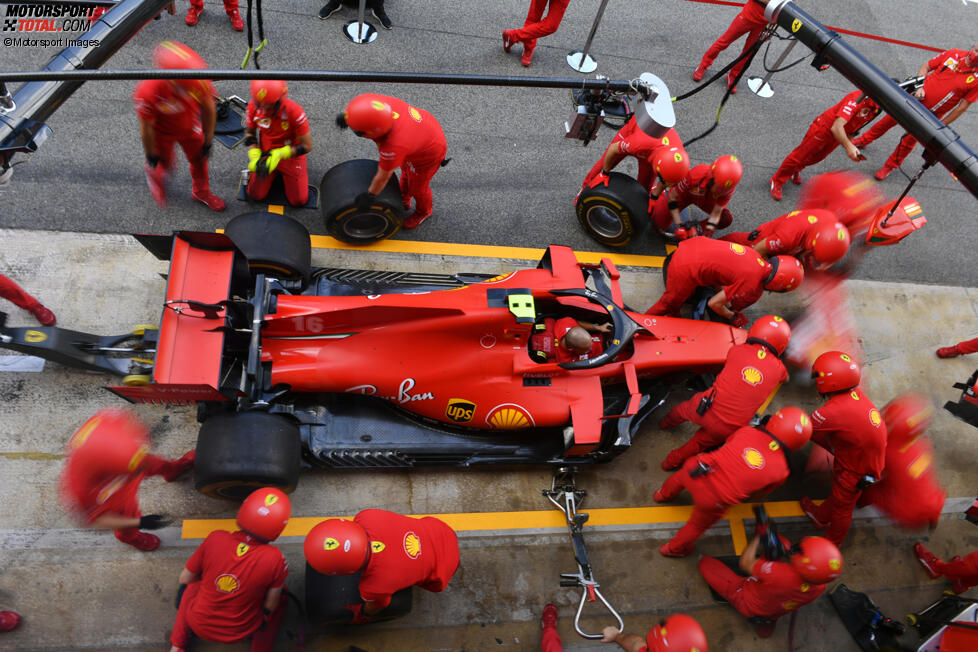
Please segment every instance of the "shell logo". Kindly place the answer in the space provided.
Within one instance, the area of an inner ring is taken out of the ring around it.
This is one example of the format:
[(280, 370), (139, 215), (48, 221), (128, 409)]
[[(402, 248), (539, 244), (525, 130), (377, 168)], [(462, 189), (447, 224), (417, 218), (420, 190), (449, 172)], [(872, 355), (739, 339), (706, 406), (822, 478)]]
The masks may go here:
[(757, 450), (753, 448), (745, 448), (743, 451), (742, 456), (747, 465), (751, 468), (757, 470), (763, 469), (766, 463), (764, 456)]
[(148, 447), (143, 444), (136, 452), (129, 461), (127, 468), (130, 472), (134, 472), (139, 466), (148, 453)]
[(412, 559), (417, 559), (421, 552), (421, 539), (413, 532), (410, 531), (405, 534), (403, 541), (403, 547), (406, 554)]
[(379, 553), (385, 550), (386, 547), (384, 543), (379, 541), (371, 541), (370, 545), (372, 553)]
[(814, 224), (818, 222), (818, 217), (814, 215), (808, 215), (807, 220), (810, 224)]
[(766, 349), (762, 348), (757, 351), (757, 357), (762, 360), (766, 358), (767, 354), (767, 353)]
[(417, 122), (421, 122), (422, 117), (419, 111), (415, 107), (410, 107), (409, 112), (410, 116)]
[(233, 574), (224, 574), (215, 579), (215, 585), (220, 592), (225, 593), (232, 593), (238, 590), (240, 587), (238, 579)]
[(385, 104), (377, 100), (372, 100), (370, 104), (374, 110), (382, 111), (386, 108)]
[(879, 427), (882, 422), (881, 414), (875, 408), (870, 410), (869, 417), (870, 421), (875, 427)]
[(326, 537), (323, 543), (323, 549), (327, 551), (336, 550), (339, 546), (339, 542), (337, 539), (330, 537)]
[(918, 479), (927, 469), (931, 464), (931, 456), (925, 452), (924, 454), (914, 460), (908, 467), (907, 471), (911, 478)]
[(239, 543), (236, 549), (236, 556), (240, 557), (244, 556), (250, 549), (249, 545), (245, 543)]
[(753, 367), (749, 367), (742, 368), (742, 379), (750, 385), (755, 386), (763, 382), (763, 375), (760, 371)]
[(831, 570), (835, 571), (839, 571), (841, 568), (841, 559), (837, 558), (833, 558), (828, 561), (828, 565)]
[(101, 417), (95, 416), (88, 420), (75, 434), (70, 441), (70, 447), (76, 450), (82, 446), (101, 421)]
[(730, 246), (730, 250), (736, 254), (741, 255), (745, 253), (746, 251), (745, 247), (739, 244), (731, 243)]
[(531, 415), (526, 409), (521, 406), (514, 404), (502, 404), (492, 409), (488, 414), (485, 422), (493, 428), (504, 430), (512, 430), (526, 428), (535, 425)]

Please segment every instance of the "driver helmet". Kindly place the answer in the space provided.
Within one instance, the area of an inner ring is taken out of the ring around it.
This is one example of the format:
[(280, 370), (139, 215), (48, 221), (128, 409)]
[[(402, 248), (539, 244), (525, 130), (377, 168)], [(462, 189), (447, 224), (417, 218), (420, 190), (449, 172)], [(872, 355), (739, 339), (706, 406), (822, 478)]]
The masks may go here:
[(792, 548), (791, 563), (794, 568), (805, 581), (812, 584), (822, 585), (832, 581), (840, 576), (843, 565), (843, 561), (841, 553), (836, 545), (828, 539), (820, 536), (810, 536), (802, 539), (797, 546)]
[(894, 398), (882, 408), (881, 414), (887, 429), (887, 442), (897, 446), (903, 446), (921, 435), (928, 429), (934, 418), (934, 407), (928, 398), (918, 393), (908, 392)]
[(743, 166), (737, 157), (733, 155), (725, 155), (716, 159), (711, 167), (711, 174), (714, 186), (714, 190), (731, 191), (735, 188), (742, 178), (743, 170)]
[(673, 186), (680, 182), (686, 175), (691, 167), (688, 155), (685, 150), (679, 147), (672, 147), (661, 147), (655, 151), (652, 162), (656, 175), (660, 177), (666, 185)]
[(815, 269), (825, 269), (843, 258), (849, 249), (851, 240), (849, 231), (842, 223), (836, 220), (818, 220), (809, 230), (805, 238), (804, 247), (809, 253)]
[(350, 575), (361, 569), (367, 561), (370, 547), (369, 537), (363, 527), (354, 521), (332, 518), (323, 521), (313, 527), (306, 537), (304, 543), (304, 554), (309, 565), (318, 572), (327, 575)]
[(243, 502), (238, 511), (236, 521), (239, 528), (251, 536), (267, 543), (274, 540), (279, 536), (289, 520), (291, 509), (290, 500), (284, 492), (276, 488), (268, 487), (259, 489), (251, 493)]
[(776, 315), (767, 315), (755, 320), (748, 332), (747, 343), (756, 343), (765, 345), (779, 356), (783, 354), (789, 342), (792, 330), (786, 320)]
[[(153, 59), (155, 66), (159, 69), (188, 70), (206, 69), (208, 66), (202, 57), (188, 46), (178, 41), (166, 40), (157, 45), (153, 52)], [(183, 90), (189, 91), (198, 90), (201, 81), (194, 79), (170, 80)]]
[(250, 84), (251, 97), (256, 109), (256, 118), (271, 118), (276, 114), (280, 106), (280, 102), (287, 95), (287, 83), (282, 80), (252, 80)]
[(362, 94), (353, 98), (348, 104), (344, 113), (346, 124), (359, 136), (374, 139), (382, 137), (392, 129), (394, 119), (392, 108), (383, 97), (375, 94)]
[(791, 450), (798, 450), (810, 440), (813, 430), (813, 425), (810, 417), (804, 410), (793, 406), (787, 406), (782, 408), (771, 417), (764, 426), (766, 431)]
[(685, 614), (674, 614), (654, 625), (649, 631), (646, 637), (648, 652), (707, 652), (707, 640), (703, 630), (696, 620)]
[(797, 288), (803, 280), (804, 276), (803, 266), (795, 257), (788, 255), (779, 255), (770, 258), (768, 262), (771, 268), (770, 272), (764, 281), (764, 288), (769, 291), (780, 292), (787, 292)]
[(813, 364), (811, 376), (815, 381), (817, 391), (821, 394), (826, 394), (853, 389), (860, 383), (860, 368), (850, 355), (840, 351), (827, 351), (816, 358)]

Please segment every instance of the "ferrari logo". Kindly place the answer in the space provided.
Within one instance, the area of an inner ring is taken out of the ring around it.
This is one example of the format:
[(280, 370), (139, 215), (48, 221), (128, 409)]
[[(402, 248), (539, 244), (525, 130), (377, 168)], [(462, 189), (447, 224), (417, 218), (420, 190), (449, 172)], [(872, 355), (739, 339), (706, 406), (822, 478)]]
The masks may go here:
[(797, 609), (801, 605), (795, 601), (788, 601), (784, 603), (783, 607), (785, 611), (792, 611)]
[(667, 146), (670, 145), (669, 137), (667, 136), (665, 137), (663, 137), (661, 141), (662, 144)]
[(846, 354), (842, 353), (844, 354), (840, 354), (840, 358), (844, 361), (846, 362), (850, 362), (852, 361), (850, 357)]
[(409, 112), (410, 116), (417, 122), (421, 122), (422, 117), (419, 111), (415, 107), (410, 107)]
[(818, 217), (814, 215), (808, 215), (807, 220), (810, 224), (812, 224), (817, 223), (818, 219)]
[(857, 391), (853, 390), (850, 394), (851, 398), (858, 401), (860, 398)]
[(841, 568), (841, 559), (837, 558), (833, 558), (828, 561), (829, 568), (834, 571), (839, 571)]
[(757, 450), (753, 448), (745, 448), (743, 451), (742, 456), (747, 465), (751, 468), (757, 470), (763, 469), (766, 463), (764, 456)]
[(266, 507), (273, 505), (278, 501), (278, 496), (274, 494), (270, 493), (264, 497), (264, 503)]
[(682, 154), (678, 152), (674, 154), (674, 160), (676, 163), (680, 163), (684, 160)]
[(35, 343), (43, 342), (47, 339), (47, 335), (45, 333), (35, 330), (27, 330), (24, 334), (24, 339), (26, 342)]
[(767, 354), (767, 350), (762, 348), (757, 351), (757, 357), (762, 360), (766, 358)]
[(250, 547), (247, 543), (239, 543), (236, 549), (236, 554), (239, 558), (243, 556), (249, 551)]
[(746, 250), (744, 246), (734, 243), (730, 243), (730, 250), (736, 254), (740, 255), (744, 254)]
[(845, 239), (846, 235), (845, 231), (844, 231), (842, 226), (840, 224), (840, 226), (837, 230), (836, 236), (838, 241), (842, 241)]
[(802, 22), (800, 20), (796, 19), (792, 21), (791, 29), (792, 33), (797, 33), (802, 26)]
[(768, 445), (769, 449), (773, 452), (779, 450), (780, 446), (779, 445), (776, 441), (772, 440)]
[(810, 589), (810, 584), (806, 583), (802, 583), (800, 586), (800, 590), (803, 592), (808, 592)]
[(446, 416), (456, 422), (463, 423), (471, 421), (473, 417), (477, 405), (464, 399), (458, 398), (453, 398), (449, 400), (446, 410)]
[(416, 559), (421, 553), (421, 540), (414, 532), (409, 532), (405, 534), (403, 542), (403, 547), (406, 554), (412, 559)]
[(327, 537), (324, 541), (323, 545), (323, 549), (327, 551), (335, 550), (339, 547), (339, 543), (336, 539), (331, 537)]
[(386, 547), (384, 543), (379, 541), (371, 541), (371, 551), (374, 553), (379, 553), (383, 551)]
[(973, 83), (975, 80), (975, 76), (973, 75), (969, 75), (966, 79), (966, 83), (969, 84)]
[(877, 427), (882, 423), (882, 419), (880, 413), (875, 408), (870, 410), (869, 417), (872, 424)]
[(371, 106), (374, 110), (383, 111), (387, 105), (377, 100), (371, 100)]
[(239, 581), (233, 574), (224, 574), (215, 579), (215, 584), (218, 590), (223, 593), (232, 593), (239, 589)]
[(267, 89), (263, 88), (261, 88), (256, 95), (256, 99), (257, 99), (259, 103), (266, 97), (267, 93)]
[(287, 131), (289, 128), (289, 123), (286, 121), (281, 121), (280, 126), (282, 131)]
[(742, 369), (742, 378), (744, 381), (752, 386), (756, 386), (762, 382), (763, 382), (763, 375), (760, 371), (753, 367), (746, 367)]

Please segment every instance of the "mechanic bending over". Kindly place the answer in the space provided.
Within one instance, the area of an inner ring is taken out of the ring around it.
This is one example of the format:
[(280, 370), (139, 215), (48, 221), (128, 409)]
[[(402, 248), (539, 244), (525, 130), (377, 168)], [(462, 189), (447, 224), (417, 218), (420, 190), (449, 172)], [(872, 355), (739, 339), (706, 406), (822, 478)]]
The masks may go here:
[(851, 241), (849, 230), (838, 220), (832, 211), (819, 209), (796, 210), (763, 224), (750, 233), (740, 232), (727, 234), (720, 239), (751, 247), (764, 258), (779, 255), (797, 256), (808, 268), (823, 270), (842, 259), (848, 251)]
[(306, 155), (313, 147), (307, 116), (302, 107), (287, 96), (287, 83), (280, 80), (253, 80), (250, 85), (251, 97), (246, 109), (245, 122), (245, 142), (249, 159), (248, 170), (252, 173), (247, 184), (247, 195), (253, 199), (261, 200), (266, 197), (276, 176), (281, 176), (287, 200), (293, 206), (304, 206), (308, 199), (308, 174), (306, 166)]
[[(717, 229), (724, 229), (731, 225), (733, 218), (727, 206), (743, 174), (742, 164), (736, 156), (726, 154), (716, 159), (712, 165), (702, 164), (692, 167), (680, 182), (658, 197), (654, 205), (651, 218), (661, 234), (681, 241), (699, 234), (711, 237)], [(707, 219), (683, 225), (680, 212), (692, 203), (707, 214)]]
[(252, 637), (251, 652), (271, 652), (286, 606), (282, 596), (289, 567), (281, 550), (269, 544), (279, 536), (289, 520), (291, 508), (288, 496), (276, 488), (262, 488), (251, 493), (240, 506), (236, 520), (239, 530), (232, 532), (217, 530), (211, 532), (191, 556), (180, 573), (176, 604), (178, 610), (170, 640), (172, 652), (181, 652), (189, 644), (192, 634), (210, 642), (233, 643)]
[(596, 324), (566, 317), (558, 319), (546, 318), (543, 323), (534, 324), (534, 333), (531, 337), (530, 344), (531, 357), (537, 362), (564, 362), (589, 359), (598, 355), (604, 350), (604, 343), (601, 334), (612, 333), (611, 323)]
[(722, 287), (708, 302), (708, 308), (738, 327), (746, 326), (747, 320), (741, 311), (756, 302), (764, 291), (785, 292), (798, 288), (804, 277), (803, 267), (797, 259), (791, 256), (776, 256), (766, 262), (753, 248), (700, 236), (680, 242), (676, 250), (667, 259), (663, 272), (666, 282), (665, 291), (658, 301), (645, 312), (650, 315), (678, 316), (682, 305), (700, 287)]
[(620, 632), (614, 626), (607, 626), (603, 629), (601, 642), (615, 643), (628, 652), (708, 652), (706, 635), (696, 620), (685, 614), (674, 614), (662, 620), (651, 628), (644, 639), (637, 635)]

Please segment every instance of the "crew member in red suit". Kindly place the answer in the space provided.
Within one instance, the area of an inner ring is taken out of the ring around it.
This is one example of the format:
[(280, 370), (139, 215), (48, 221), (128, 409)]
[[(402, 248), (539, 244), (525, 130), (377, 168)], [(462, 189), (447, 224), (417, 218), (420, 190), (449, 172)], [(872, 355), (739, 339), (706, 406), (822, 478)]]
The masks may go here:
[[(943, 52), (922, 64), (916, 76), (926, 76), (923, 84), (913, 95), (947, 125), (953, 123), (978, 97), (978, 42), (970, 50), (952, 49)], [(915, 146), (916, 141), (909, 133), (902, 137), (897, 147), (874, 177), (879, 180), (885, 179), (894, 169), (898, 167)], [(854, 141), (855, 147), (863, 148), (877, 139), (897, 123), (888, 115), (882, 118), (868, 131)]]
[(373, 94), (361, 94), (352, 99), (338, 120), (341, 126), (348, 126), (359, 136), (374, 140), (379, 150), (378, 169), (367, 190), (356, 198), (356, 206), (362, 210), (368, 209), (375, 197), (384, 189), (394, 170), (401, 167), (400, 188), (405, 210), (409, 210), (412, 197), (416, 203), (414, 213), (403, 222), (403, 229), (414, 229), (432, 214), (431, 178), (446, 161), (447, 145), (441, 126), (430, 112), (414, 107), (397, 98)]
[(638, 168), (637, 179), (656, 200), (666, 188), (676, 185), (685, 177), (689, 170), (689, 159), (678, 133), (673, 129), (669, 129), (663, 137), (656, 138), (648, 135), (638, 126), (634, 115), (616, 134), (602, 156), (589, 171), (581, 188), (595, 187), (599, 184), (607, 186), (609, 182), (608, 174), (628, 155), (637, 158)]
[(569, 317), (557, 319), (548, 319), (535, 327), (542, 332), (534, 333), (531, 345), (534, 359), (540, 362), (555, 362), (560, 363), (579, 360), (585, 360), (600, 354), (604, 348), (602, 334), (612, 332), (611, 323), (595, 324), (584, 321), (579, 321)]
[(700, 236), (681, 242), (664, 269), (666, 280), (665, 293), (645, 314), (678, 316), (682, 305), (698, 287), (713, 286), (722, 288), (708, 300), (708, 307), (738, 327), (746, 325), (747, 320), (741, 311), (756, 302), (764, 291), (785, 292), (796, 289), (801, 283), (805, 274), (799, 260), (790, 256), (774, 256), (768, 262), (750, 247)]
[(853, 510), (866, 484), (880, 479), (884, 468), (887, 439), (887, 427), (879, 411), (858, 386), (860, 381), (860, 368), (848, 354), (837, 351), (827, 351), (815, 359), (812, 371), (818, 393), (827, 401), (812, 413), (814, 428), (812, 440), (833, 454), (833, 478), (830, 496), (818, 506), (807, 496), (800, 499), (801, 508), (818, 529), (827, 529), (826, 538), (840, 546), (850, 528)]
[(704, 632), (696, 620), (686, 614), (674, 614), (662, 620), (651, 628), (644, 639), (637, 635), (620, 632), (614, 626), (606, 626), (602, 632), (602, 642), (615, 643), (628, 652), (708, 652), (707, 640)]
[[(559, 27), (570, 0), (531, 0), (527, 16), (522, 28), (503, 30), (502, 34), (504, 51), (508, 53), (514, 44), (523, 42), (523, 50), (521, 61), (523, 66), (529, 67), (532, 62), (533, 53), (537, 43), (537, 39), (555, 33)], [(543, 16), (545, 8), (548, 15)]]
[(701, 574), (710, 587), (724, 598), (742, 615), (751, 619), (760, 619), (754, 624), (759, 637), (766, 638), (773, 634), (777, 619), (813, 601), (823, 594), (827, 584), (840, 576), (843, 565), (842, 556), (837, 546), (824, 537), (805, 537), (793, 548), (785, 537), (780, 537), (788, 559), (770, 559), (762, 548), (760, 536), (755, 536), (740, 557), (740, 567), (747, 577), (737, 574), (716, 558), (705, 556), (701, 558), (698, 566)]
[(922, 543), (918, 542), (914, 544), (914, 554), (932, 580), (943, 576), (952, 581), (952, 588), (954, 592), (959, 594), (973, 587), (978, 585), (978, 552), (973, 552), (962, 558), (958, 556), (953, 557), (949, 562), (944, 562), (931, 552)]
[(814, 119), (799, 145), (787, 155), (779, 168), (770, 180), (770, 192), (773, 199), (780, 201), (783, 195), (783, 184), (790, 179), (795, 184), (802, 184), (800, 171), (823, 160), (840, 145), (844, 148), (848, 157), (855, 162), (859, 162), (861, 154), (858, 147), (850, 140), (850, 136), (858, 131), (879, 114), (880, 108), (873, 100), (859, 90), (855, 90), (846, 95), (840, 102)]
[(712, 386), (674, 407), (659, 423), (659, 429), (671, 429), (689, 420), (701, 427), (685, 445), (670, 452), (661, 465), (663, 470), (670, 471), (677, 469), (691, 456), (722, 444), (731, 433), (748, 424), (755, 414), (768, 404), (788, 376), (785, 366), (780, 359), (790, 340), (790, 325), (779, 316), (770, 315), (759, 318), (750, 328), (746, 343), (730, 347), (723, 367)]
[(911, 529), (937, 526), (947, 493), (941, 487), (934, 466), (934, 450), (925, 433), (933, 419), (934, 410), (929, 400), (919, 394), (907, 393), (894, 398), (880, 411), (887, 430), (887, 440), (883, 476), (880, 482), (865, 488), (858, 506), (873, 505), (900, 527)]
[[(174, 164), (173, 145), (178, 143), (188, 159), (192, 180), (192, 199), (205, 204), (213, 211), (223, 211), (226, 204), (209, 190), (208, 163), (216, 121), (215, 88), (208, 80), (145, 80), (136, 85), (133, 97), (140, 124), (140, 134), (146, 157), (145, 170), (150, 191), (159, 206), (166, 207), (166, 183), (168, 174)], [(162, 69), (203, 69), (208, 66), (199, 55), (184, 44), (173, 41), (164, 41), (155, 48), (153, 57), (156, 67)]]
[(194, 635), (207, 641), (223, 643), (235, 643), (251, 637), (251, 651), (256, 652), (271, 651), (286, 607), (282, 594), (288, 573), (288, 565), (282, 552), (269, 543), (278, 537), (288, 522), (291, 508), (288, 496), (276, 488), (262, 488), (251, 493), (240, 506), (236, 520), (239, 530), (232, 532), (217, 530), (210, 534), (191, 556), (180, 574), (177, 601), (178, 610), (170, 640), (172, 652), (182, 652)]
[(143, 551), (154, 551), (161, 543), (157, 536), (140, 530), (160, 529), (170, 522), (167, 516), (157, 514), (141, 515), (137, 498), (138, 488), (144, 476), (160, 475), (169, 483), (194, 466), (195, 451), (190, 451), (177, 460), (168, 460), (149, 454), (149, 430), (138, 418), (123, 409), (103, 409), (90, 418), (70, 439), (67, 446), (67, 461), (60, 478), (61, 501), (68, 511), (76, 515), (90, 527), (101, 529), (113, 529), (116, 538)]
[(812, 432), (811, 420), (803, 410), (789, 406), (777, 411), (763, 426), (740, 428), (732, 434), (719, 449), (687, 459), (680, 470), (671, 475), (652, 497), (658, 503), (673, 500), (685, 489), (692, 495), (695, 507), (690, 519), (677, 533), (673, 539), (659, 548), (661, 555), (673, 557), (686, 557), (694, 551), (696, 541), (706, 530), (723, 517), (729, 507), (740, 503), (755, 493), (771, 491), (782, 484), (790, 474), (786, 450), (796, 450), (808, 442)]
[(447, 524), (433, 517), (413, 518), (378, 509), (366, 509), (357, 514), (352, 521), (341, 519), (329, 519), (318, 524), (307, 535), (303, 546), (306, 559), (315, 570), (326, 575), (349, 575), (362, 570), (358, 585), (361, 602), (346, 606), (353, 614), (352, 624), (364, 624), (390, 604), (393, 594), (408, 587), (417, 586), (432, 592), (439, 592), (445, 589), (459, 565), (459, 548), (456, 534)]
[(727, 206), (743, 174), (742, 164), (736, 156), (724, 155), (715, 160), (712, 165), (702, 164), (692, 167), (683, 179), (656, 200), (652, 214), (652, 220), (661, 233), (670, 233), (682, 240), (696, 235), (697, 227), (689, 229), (681, 224), (681, 211), (692, 204), (707, 214), (707, 219), (700, 221), (698, 227), (702, 234), (711, 237), (717, 229), (727, 228), (732, 223), (733, 217)]
[(953, 358), (961, 355), (965, 355), (978, 352), (978, 338), (960, 342), (958, 344), (937, 349), (936, 354), (939, 358)]
[(15, 282), (7, 276), (0, 274), (0, 296), (17, 306), (33, 314), (41, 325), (46, 326), (54, 326), (56, 322), (56, 318), (53, 312), (40, 303), (40, 301), (25, 291)]
[[(243, 31), (244, 27), (244, 23), (239, 13), (238, 0), (224, 0), (224, 7), (231, 23), (232, 29), (236, 31)], [(186, 25), (191, 26), (195, 26), (198, 22), (200, 14), (204, 12), (204, 0), (189, 0), (190, 6), (186, 15), (185, 20)]]
[(741, 232), (727, 234), (721, 239), (752, 247), (761, 256), (767, 258), (778, 255), (790, 255), (800, 258), (806, 265), (815, 269), (825, 269), (844, 257), (849, 248), (851, 237), (848, 230), (829, 210), (796, 210), (761, 225), (750, 233)]
[[(764, 15), (766, 0), (747, 0), (741, 11), (733, 20), (728, 28), (708, 49), (693, 74), (693, 81), (701, 81), (703, 77), (718, 55), (731, 45), (743, 35), (748, 34), (742, 53), (747, 52), (758, 39), (768, 23)], [(727, 76), (727, 84), (733, 94), (737, 91), (733, 83), (746, 63), (746, 58), (730, 70)]]
[(840, 170), (816, 175), (803, 184), (796, 206), (799, 211), (818, 209), (829, 210), (847, 228), (853, 241), (858, 242), (864, 239), (872, 220), (881, 209), (889, 203), (879, 184), (868, 175), (848, 170)]
[(245, 119), (245, 144), (248, 148), (250, 178), (247, 187), (247, 193), (252, 199), (260, 200), (266, 197), (276, 176), (281, 175), (287, 199), (292, 206), (304, 206), (308, 198), (308, 175), (306, 167), (306, 155), (312, 148), (312, 141), (307, 117), (302, 107), (287, 97), (287, 83), (280, 80), (252, 80), (251, 85), (251, 100), (247, 105)]

